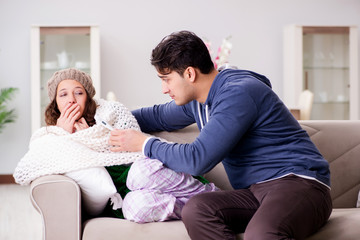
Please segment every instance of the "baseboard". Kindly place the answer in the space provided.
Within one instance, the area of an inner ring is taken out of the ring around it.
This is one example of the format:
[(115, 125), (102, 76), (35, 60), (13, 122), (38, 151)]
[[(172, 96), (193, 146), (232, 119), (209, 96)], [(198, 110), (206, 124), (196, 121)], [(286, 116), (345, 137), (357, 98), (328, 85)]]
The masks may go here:
[(15, 181), (12, 175), (0, 175), (0, 184), (15, 184)]

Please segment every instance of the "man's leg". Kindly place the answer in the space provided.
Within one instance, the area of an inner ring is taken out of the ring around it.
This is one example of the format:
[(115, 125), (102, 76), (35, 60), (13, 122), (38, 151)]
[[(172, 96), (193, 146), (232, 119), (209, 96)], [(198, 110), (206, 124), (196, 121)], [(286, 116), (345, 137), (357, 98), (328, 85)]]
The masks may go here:
[(250, 189), (253, 193), (260, 203), (260, 207), (256, 212), (246, 228), (244, 236), (246, 240), (254, 240), (292, 239), (301, 240), (312, 234), (325, 224), (329, 217), (332, 210), (332, 205), (329, 188), (315, 181), (298, 177), (294, 175), (291, 175), (280, 179), (259, 184), (252, 185)]
[(236, 239), (235, 234), (244, 231), (247, 225), (259, 206), (258, 201), (248, 189), (240, 189), (242, 190), (237, 190), (213, 192), (203, 193), (193, 196), (185, 205), (181, 213), (183, 221), (190, 237), (197, 240), (206, 239), (206, 240), (217, 239)]

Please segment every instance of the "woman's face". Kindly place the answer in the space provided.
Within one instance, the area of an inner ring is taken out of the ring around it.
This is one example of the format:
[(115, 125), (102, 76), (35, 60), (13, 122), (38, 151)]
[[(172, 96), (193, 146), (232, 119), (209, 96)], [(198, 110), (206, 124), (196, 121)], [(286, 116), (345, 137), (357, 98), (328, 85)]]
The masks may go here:
[(57, 106), (60, 112), (62, 113), (65, 108), (69, 108), (70, 106), (74, 104), (78, 104), (80, 107), (79, 111), (80, 111), (80, 119), (83, 115), (83, 113), (86, 105), (87, 95), (87, 94), (82, 84), (75, 80), (69, 80), (64, 80), (59, 83), (57, 89), (56, 96), (56, 100)]

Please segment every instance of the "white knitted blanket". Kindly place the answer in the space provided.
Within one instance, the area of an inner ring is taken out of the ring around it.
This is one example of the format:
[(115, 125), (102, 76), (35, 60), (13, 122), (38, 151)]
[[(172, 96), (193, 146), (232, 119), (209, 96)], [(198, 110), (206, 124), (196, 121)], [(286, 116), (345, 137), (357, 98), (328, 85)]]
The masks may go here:
[[(108, 143), (110, 132), (111, 131), (99, 124), (97, 124), (86, 129), (71, 134), (59, 127), (55, 126), (50, 126), (41, 128), (34, 133), (31, 138), (28, 151), (18, 164), (13, 175), (17, 183), (25, 186), (35, 179), (41, 176), (53, 174), (61, 174), (90, 167), (107, 166), (127, 164), (145, 156), (140, 152), (135, 153), (127, 152), (111, 152)], [(100, 99), (97, 100), (98, 106), (96, 113), (96, 118), (99, 117), (107, 122), (116, 129), (124, 129), (131, 128), (139, 130), (140, 129), (135, 118), (128, 109), (118, 102), (111, 102)]]

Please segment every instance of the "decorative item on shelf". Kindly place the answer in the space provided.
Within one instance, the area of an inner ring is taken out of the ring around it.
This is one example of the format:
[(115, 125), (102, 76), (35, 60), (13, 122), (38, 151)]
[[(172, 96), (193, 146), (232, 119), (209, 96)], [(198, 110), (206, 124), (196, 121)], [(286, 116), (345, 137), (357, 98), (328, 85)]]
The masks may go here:
[(342, 103), (348, 101), (345, 97), (345, 96), (340, 94), (338, 95), (337, 96), (336, 101)]
[(327, 92), (323, 91), (319, 92), (318, 91), (318, 95), (320, 99), (320, 103), (321, 102), (325, 103), (328, 102), (328, 96)]
[(311, 113), (313, 105), (314, 97), (314, 93), (307, 89), (303, 91), (302, 91), (299, 97), (299, 102), (300, 116), (300, 120), (310, 120), (311, 118)]
[(74, 58), (73, 54), (69, 53), (65, 52), (67, 51), (62, 51), (62, 52), (57, 54), (58, 62), (58, 67), (61, 69), (70, 67), (72, 65)]
[[(228, 64), (228, 61), (231, 49), (232, 49), (232, 43), (228, 40), (230, 40), (231, 36), (229, 36), (222, 40), (222, 44), (221, 45), (218, 49), (217, 54), (213, 61), (215, 69), (219, 69), (221, 67), (226, 64)], [(204, 42), (207, 47), (210, 54), (211, 57), (213, 54), (213, 52), (211, 48), (211, 43), (209, 40), (205, 39)]]
[(86, 69), (90, 68), (90, 64), (89, 62), (81, 61), (76, 61), (75, 64), (75, 68), (80, 69)]
[(109, 101), (117, 101), (117, 98), (114, 92), (110, 91), (109, 91), (106, 96), (106, 99)]
[(16, 116), (15, 111), (15, 109), (8, 110), (5, 104), (7, 101), (11, 100), (14, 94), (18, 89), (16, 88), (2, 88), (0, 91), (0, 134), (1, 132), (5, 126), (5, 124), (7, 124), (15, 121)]
[(41, 65), (41, 69), (46, 70), (56, 70), (58, 68), (58, 64), (57, 61), (44, 61), (46, 62), (42, 62)]
[(289, 109), (292, 114), (295, 118), (297, 120), (309, 120), (311, 119), (311, 115), (314, 99), (314, 95), (310, 90), (306, 89), (307, 90), (302, 91), (299, 97), (298, 104), (299, 105), (295, 108), (291, 108)]

